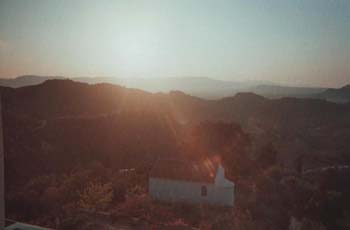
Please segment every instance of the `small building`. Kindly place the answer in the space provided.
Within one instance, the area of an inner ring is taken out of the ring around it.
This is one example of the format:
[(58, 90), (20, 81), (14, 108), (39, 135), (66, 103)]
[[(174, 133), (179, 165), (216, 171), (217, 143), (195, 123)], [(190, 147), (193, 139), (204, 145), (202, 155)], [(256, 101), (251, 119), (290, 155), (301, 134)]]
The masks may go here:
[(234, 183), (231, 181), (225, 178), (225, 173), (224, 169), (220, 164), (215, 167), (209, 167), (208, 165), (189, 162), (177, 161), (158, 161), (151, 171), (149, 179), (149, 195), (154, 200), (173, 202), (198, 203), (203, 203), (215, 205), (233, 207), (234, 203)]

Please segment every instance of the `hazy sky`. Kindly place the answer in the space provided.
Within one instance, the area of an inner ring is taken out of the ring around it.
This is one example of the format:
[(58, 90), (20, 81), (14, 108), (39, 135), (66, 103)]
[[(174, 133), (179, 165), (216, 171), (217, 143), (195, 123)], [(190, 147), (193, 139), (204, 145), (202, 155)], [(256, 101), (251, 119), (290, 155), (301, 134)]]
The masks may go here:
[(146, 1), (120, 0), (103, 1), (51, 0), (0, 0), (0, 77), (12, 77), (25, 74), (78, 76), (158, 77), (187, 76), (201, 76), (238, 81), (245, 80), (263, 80), (281, 83), (324, 86), (339, 86), (350, 83), (350, 0), (229, 0), (225, 1), (217, 0), (150, 0)]

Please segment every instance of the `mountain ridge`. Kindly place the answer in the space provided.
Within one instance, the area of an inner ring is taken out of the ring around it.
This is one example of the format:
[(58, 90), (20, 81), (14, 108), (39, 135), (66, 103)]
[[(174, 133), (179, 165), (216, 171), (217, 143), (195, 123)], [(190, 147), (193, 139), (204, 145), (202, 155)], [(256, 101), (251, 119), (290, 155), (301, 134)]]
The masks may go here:
[[(249, 91), (270, 98), (278, 98), (287, 96), (294, 97), (314, 97), (314, 95), (323, 92), (327, 88), (311, 87), (298, 87), (278, 85), (279, 84), (256, 81), (235, 81), (212, 79), (208, 77), (181, 77), (159, 78), (128, 78), (106, 77), (77, 77), (73, 78), (66, 78), (90, 84), (103, 83), (103, 82), (125, 86), (131, 88), (136, 88), (152, 92), (167, 92), (177, 90), (182, 91), (188, 94), (208, 99), (218, 99), (224, 97), (232, 96), (237, 93)], [(67, 79), (62, 76), (44, 76), (26, 75), (11, 79), (0, 79), (0, 85), (15, 88), (28, 85), (35, 85), (51, 79)]]
[[(350, 107), (346, 104), (338, 104), (320, 99), (310, 98), (306, 99), (300, 98), (269, 99), (252, 93), (240, 93), (236, 95), (216, 100), (208, 100), (193, 96), (177, 91), (166, 93), (152, 93), (136, 89), (132, 89), (105, 83), (93, 85), (69, 80), (50, 80), (39, 85), (23, 87), (15, 89), (7, 88), (1, 88), (3, 107), (6, 112), (6, 118), (20, 116), (40, 123), (40, 121), (67, 117), (72, 118), (77, 118), (100, 116), (106, 116), (123, 113), (138, 113), (144, 111), (149, 111), (157, 116), (165, 116), (175, 120), (178, 124), (185, 124), (198, 123), (206, 121), (237, 123), (241, 125), (245, 131), (251, 134), (253, 138), (266, 142), (271, 141), (276, 144), (277, 148), (281, 154), (281, 158), (288, 163), (292, 158), (302, 154), (313, 156), (327, 155), (332, 157), (346, 155), (350, 134), (347, 128), (350, 124)], [(333, 132), (332, 136), (327, 135)]]
[(349, 84), (340, 88), (334, 89), (328, 89), (318, 95), (319, 98), (335, 102), (340, 103), (349, 103), (350, 101), (350, 84)]

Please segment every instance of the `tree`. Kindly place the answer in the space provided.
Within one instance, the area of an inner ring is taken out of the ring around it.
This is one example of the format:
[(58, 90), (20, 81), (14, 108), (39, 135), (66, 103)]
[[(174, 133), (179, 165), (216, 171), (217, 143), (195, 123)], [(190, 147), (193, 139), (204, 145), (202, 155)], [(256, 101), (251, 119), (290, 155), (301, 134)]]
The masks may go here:
[(274, 147), (272, 143), (269, 143), (262, 147), (259, 154), (257, 157), (257, 163), (260, 167), (261, 169), (265, 169), (275, 165), (277, 162), (277, 152)]
[(219, 156), (222, 161), (221, 163), (225, 166), (227, 175), (239, 177), (248, 175), (251, 173), (252, 165), (252, 161), (248, 153), (248, 149), (251, 145), (251, 141), (249, 135), (245, 133), (239, 125), (234, 123), (212, 122), (204, 122), (192, 127), (189, 137), (186, 137), (186, 141), (188, 152), (199, 156), (211, 158)]
[(111, 203), (113, 199), (113, 191), (112, 184), (110, 183), (103, 184), (95, 183), (90, 183), (86, 189), (80, 194), (80, 199), (77, 206), (85, 210), (94, 212), (106, 210)]

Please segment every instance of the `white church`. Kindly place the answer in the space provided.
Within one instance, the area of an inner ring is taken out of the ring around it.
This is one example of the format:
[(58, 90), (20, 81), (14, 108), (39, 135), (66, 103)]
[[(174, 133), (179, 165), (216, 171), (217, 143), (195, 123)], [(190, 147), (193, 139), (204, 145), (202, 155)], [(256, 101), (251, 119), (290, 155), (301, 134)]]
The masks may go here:
[(152, 199), (161, 201), (172, 202), (199, 203), (203, 203), (221, 206), (233, 207), (234, 203), (234, 183), (226, 178), (224, 168), (220, 164), (216, 166), (214, 170), (211, 170), (204, 166), (195, 163), (179, 161), (160, 161), (152, 168), (149, 179), (149, 194)]

